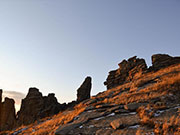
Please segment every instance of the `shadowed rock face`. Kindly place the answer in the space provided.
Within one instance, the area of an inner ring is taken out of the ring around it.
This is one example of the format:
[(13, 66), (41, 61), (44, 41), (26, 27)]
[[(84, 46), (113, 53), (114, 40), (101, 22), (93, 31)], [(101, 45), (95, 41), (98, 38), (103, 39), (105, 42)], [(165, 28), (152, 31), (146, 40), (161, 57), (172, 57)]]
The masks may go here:
[(49, 116), (56, 114), (61, 110), (63, 109), (63, 106), (57, 102), (57, 100), (54, 93), (50, 94), (47, 96), (42, 96), (42, 93), (36, 88), (30, 88), (28, 93), (26, 97), (22, 101), (21, 108), (17, 115), (18, 115), (18, 125), (27, 124), (29, 124), (41, 118)]
[[(12, 129), (15, 125), (16, 121), (15, 110), (14, 102), (15, 104), (14, 100), (9, 98), (5, 98), (5, 100), (2, 104), (1, 102), (0, 117), (0, 131), (5, 130)], [(2, 90), (0, 93), (1, 94), (2, 94)]]
[(92, 80), (91, 77), (87, 77), (80, 87), (79, 89), (78, 87), (77, 94), (77, 102), (81, 102), (82, 101), (90, 98), (90, 94), (92, 85), (91, 80)]
[(107, 87), (107, 89), (109, 89), (122, 84), (126, 82), (132, 81), (131, 80), (135, 77), (133, 76), (138, 76), (142, 74), (147, 68), (147, 66), (144, 59), (140, 59), (135, 56), (131, 58), (130, 58), (127, 60), (123, 60), (122, 62), (118, 64), (119, 66), (120, 67), (116, 70), (112, 71), (110, 71), (108, 77), (104, 83)]
[(26, 99), (22, 99), (21, 107), (19, 112), (18, 113), (18, 123), (21, 124), (27, 124), (31, 123), (36, 119), (38, 119), (39, 115), (40, 111), (41, 112), (43, 104), (43, 100), (42, 93), (41, 94), (37, 88), (30, 88), (28, 93), (26, 97), (24, 98)]
[(152, 70), (158, 70), (162, 68), (164, 68), (171, 65), (178, 63), (180, 63), (180, 57), (173, 57), (166, 54), (154, 54), (156, 55), (152, 55), (151, 60), (152, 58), (152, 68), (151, 66)]

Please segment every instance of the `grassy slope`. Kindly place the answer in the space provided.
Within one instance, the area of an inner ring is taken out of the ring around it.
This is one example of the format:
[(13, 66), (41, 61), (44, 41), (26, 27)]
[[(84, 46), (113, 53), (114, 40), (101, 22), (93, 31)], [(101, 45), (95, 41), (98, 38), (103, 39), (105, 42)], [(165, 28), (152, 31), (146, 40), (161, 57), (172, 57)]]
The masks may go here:
[[(102, 99), (100, 100), (96, 100), (99, 102), (93, 103), (90, 105), (95, 106), (101, 104), (119, 104), (123, 105), (128, 104), (134, 102), (144, 102), (160, 97), (168, 95), (173, 95), (180, 91), (180, 64), (176, 64), (178, 65), (171, 66), (160, 70), (156, 72), (147, 73), (142, 76), (138, 78), (135, 78), (133, 81), (109, 90), (100, 93), (93, 97), (91, 97), (91, 100), (96, 99)], [(32, 134), (33, 135), (54, 135), (55, 132), (57, 128), (61, 125), (63, 125), (71, 121), (81, 113), (84, 111), (87, 106), (86, 104), (80, 103), (71, 110), (69, 110), (59, 113), (59, 114), (52, 117), (46, 118), (27, 126), (23, 126), (13, 131), (8, 131), (4, 133), (10, 134), (15, 132), (16, 131), (21, 131), (20, 135), (21, 134), (26, 135)], [(154, 125), (154, 132), (161, 132), (165, 134), (169, 128), (174, 126), (177, 129), (174, 132), (180, 131), (180, 120), (179, 116), (170, 116), (172, 117), (163, 118), (164, 120), (163, 124), (159, 124), (157, 119), (157, 124), (153, 123)], [(151, 123), (150, 119), (148, 115), (145, 115), (145, 110), (148, 108), (140, 108), (139, 115), (139, 116), (144, 123)], [(143, 132), (139, 129), (139, 130), (135, 133), (140, 134)], [(164, 130), (162, 131), (157, 131), (159, 130)], [(180, 104), (180, 101), (176, 101), (179, 102)], [(110, 97), (108, 96), (111, 95)]]

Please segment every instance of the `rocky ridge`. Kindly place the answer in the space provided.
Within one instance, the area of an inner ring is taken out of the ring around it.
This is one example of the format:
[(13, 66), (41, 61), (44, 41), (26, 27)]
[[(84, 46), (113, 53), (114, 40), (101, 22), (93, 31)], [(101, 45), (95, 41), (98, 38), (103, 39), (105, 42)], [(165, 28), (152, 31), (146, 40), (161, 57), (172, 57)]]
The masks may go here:
[(90, 98), (91, 84), (91, 78), (87, 77), (84, 82), (78, 90), (77, 89), (78, 93), (77, 101), (72, 101), (71, 103), (65, 104), (67, 103), (62, 104), (58, 103), (54, 93), (49, 93), (48, 96), (43, 96), (39, 89), (35, 88), (29, 88), (29, 91), (25, 98), (22, 101), (20, 110), (17, 112), (17, 116), (15, 113), (15, 108), (14, 104), (15, 104), (14, 100), (6, 97), (4, 102), (2, 102), (2, 90), (0, 90), (0, 131), (9, 130), (18, 127), (22, 125), (27, 125), (46, 117), (52, 116), (68, 108), (70, 108), (77, 104), (79, 102)]
[(141, 58), (141, 59), (136, 56), (132, 57), (127, 60), (123, 60), (122, 62), (118, 64), (119, 66), (119, 68), (115, 70), (110, 71), (108, 76), (105, 82), (104, 83), (107, 87), (107, 89), (110, 89), (117, 86), (128, 82), (133, 81), (133, 79), (138, 79), (136, 78), (141, 77), (141, 75), (148, 72), (157, 71), (160, 69), (167, 67), (174, 64), (180, 63), (180, 57), (173, 57), (166, 54), (155, 54), (151, 56), (152, 62), (152, 66), (148, 68), (147, 67), (145, 60)]
[[(115, 74), (109, 73), (112, 75), (106, 80), (107, 90), (89, 98), (77, 104), (72, 108), (68, 108), (62, 112), (48, 119), (43, 120), (39, 123), (35, 123), (26, 127), (20, 127), (13, 131), (6, 132), (6, 134), (32, 134), (36, 135), (40, 134), (59, 135), (146, 135), (144, 134), (150, 135), (155, 134), (164, 135), (173, 134), (177, 135), (180, 134), (180, 63), (180, 57), (174, 57), (168, 56), (168, 60), (166, 55), (158, 54), (152, 56), (152, 66), (148, 69), (143, 59), (133, 57), (120, 63), (119, 69), (115, 70)], [(157, 58), (165, 56), (165, 57), (161, 59)], [(162, 59), (166, 60), (165, 64), (162, 60)]]

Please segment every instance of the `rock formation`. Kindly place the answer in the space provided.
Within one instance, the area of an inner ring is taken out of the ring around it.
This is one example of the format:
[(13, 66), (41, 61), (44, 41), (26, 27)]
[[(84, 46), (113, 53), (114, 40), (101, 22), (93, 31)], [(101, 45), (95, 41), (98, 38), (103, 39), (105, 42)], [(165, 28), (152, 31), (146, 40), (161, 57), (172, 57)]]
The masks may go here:
[(0, 131), (4, 130), (8, 130), (14, 128), (16, 123), (15, 108), (14, 103), (15, 103), (13, 99), (7, 98), (6, 97), (4, 102), (2, 102), (2, 90), (0, 90)]
[(122, 84), (126, 82), (128, 82), (132, 80), (135, 76), (138, 76), (142, 74), (147, 68), (147, 66), (144, 59), (140, 59), (135, 56), (134, 57), (127, 59), (129, 60), (124, 60), (120, 63), (118, 64), (119, 66), (120, 67), (116, 70), (110, 71), (108, 77), (104, 83), (107, 87), (107, 89), (109, 89)]
[(62, 105), (58, 103), (56, 98), (53, 93), (43, 97), (41, 92), (39, 92), (39, 89), (35, 88), (30, 88), (28, 93), (26, 97), (22, 101), (21, 107), (20, 110), (17, 115), (18, 115), (18, 123), (19, 125), (24, 124), (29, 124), (39, 119), (44, 117), (49, 116), (56, 114), (61, 110), (63, 110), (63, 105)]
[[(154, 66), (160, 63), (153, 63), (152, 67), (147, 69), (144, 61), (134, 57), (126, 61), (120, 62), (117, 76), (113, 76), (115, 80), (121, 79), (121, 81), (116, 83), (114, 80), (114, 85), (112, 85), (108, 82), (108, 87), (113, 88), (108, 90), (101, 92), (94, 96), (90, 97), (86, 90), (91, 87), (91, 79), (86, 79), (78, 90), (78, 98), (84, 102), (72, 102), (65, 106), (70, 107), (47, 121), (48, 120), (42, 119), (40, 121), (27, 126), (20, 127), (9, 132), (9, 134), (41, 134), (70, 135), (141, 135), (147, 134), (168, 135), (180, 135), (180, 66), (180, 62), (172, 62), (168, 61), (169, 65), (175, 64), (175, 65), (166, 67), (166, 65), (161, 64), (157, 66)], [(56, 102), (52, 93), (46, 99), (46, 101)], [(32, 94), (29, 92), (28, 96), (33, 97), (32, 95), (36, 95), (38, 97), (42, 97), (38, 90), (34, 90), (36, 94)], [(83, 96), (87, 94), (88, 99), (84, 100)]]
[(91, 80), (92, 80), (91, 77), (87, 77), (80, 87), (78, 88), (77, 93), (77, 102), (81, 102), (82, 101), (90, 98), (90, 94), (92, 85)]
[(171, 65), (178, 63), (180, 63), (180, 57), (173, 57), (166, 54), (154, 54), (154, 56), (153, 54), (151, 58), (152, 60), (152, 67), (149, 68), (152, 68), (154, 70), (158, 70), (162, 68), (164, 68)]
[(113, 88), (117, 86), (133, 80), (135, 78), (136, 80), (138, 76), (139, 78), (143, 73), (147, 72), (156, 71), (163, 68), (167, 67), (174, 64), (180, 63), (180, 57), (173, 57), (166, 54), (154, 54), (156, 55), (152, 55), (151, 60), (152, 58), (152, 66), (148, 68), (147, 67), (144, 59), (140, 59), (135, 56), (131, 58), (126, 61), (127, 60), (123, 60), (119, 65), (118, 63), (119, 67), (117, 70), (110, 71), (108, 76), (105, 82), (104, 83), (107, 87), (107, 89), (109, 89)]
[(54, 115), (68, 108), (73, 108), (77, 103), (86, 99), (90, 98), (91, 84), (91, 77), (87, 77), (81, 86), (78, 90), (77, 99), (78, 102), (74, 101), (71, 102), (67, 104), (66, 103), (62, 104), (59, 104), (56, 98), (54, 93), (49, 93), (48, 96), (43, 96), (41, 92), (39, 92), (39, 89), (35, 88), (30, 88), (28, 93), (24, 99), (22, 99), (21, 107), (16, 116), (15, 112), (14, 101), (13, 99), (5, 98), (5, 100), (2, 104), (2, 90), (0, 90), (0, 131), (8, 130), (21, 125), (26, 125), (32, 123), (41, 119), (42, 118)]

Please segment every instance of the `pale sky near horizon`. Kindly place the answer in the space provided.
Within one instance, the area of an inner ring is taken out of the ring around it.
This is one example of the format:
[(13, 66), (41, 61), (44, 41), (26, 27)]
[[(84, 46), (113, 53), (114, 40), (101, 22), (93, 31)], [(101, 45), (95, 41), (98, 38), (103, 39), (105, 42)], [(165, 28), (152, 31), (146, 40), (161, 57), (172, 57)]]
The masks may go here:
[(29, 87), (38, 87), (44, 96), (51, 92), (55, 93), (57, 98), (60, 103), (69, 102), (76, 99), (76, 91), (83, 81), (86, 76), (91, 76), (93, 80), (92, 96), (106, 89), (103, 83), (106, 79), (109, 71), (118, 68), (118, 63), (135, 55), (146, 60), (147, 64), (151, 64), (150, 58), (152, 54), (161, 53), (167, 53), (173, 56), (180, 56), (180, 0), (152, 0), (150, 1), (140, 0), (55, 0), (2, 0), (0, 2), (0, 88), (6, 91), (15, 91), (21, 93), (27, 94)]

